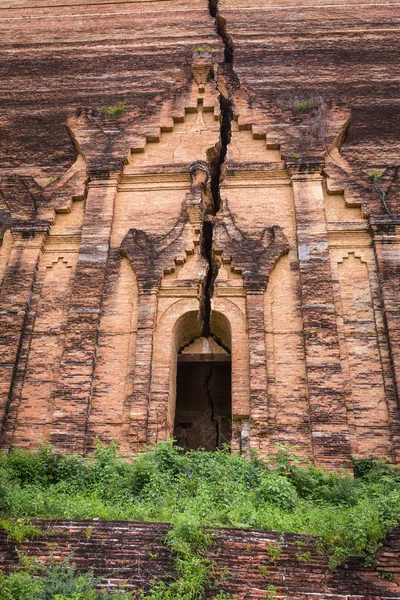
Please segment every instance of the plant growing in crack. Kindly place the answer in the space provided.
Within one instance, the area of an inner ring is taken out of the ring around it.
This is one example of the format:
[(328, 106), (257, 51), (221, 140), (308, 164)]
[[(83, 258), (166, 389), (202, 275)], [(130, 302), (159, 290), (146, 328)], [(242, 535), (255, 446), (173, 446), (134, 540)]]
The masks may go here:
[(314, 141), (322, 145), (325, 150), (328, 151), (328, 145), (327, 141), (329, 125), (330, 110), (328, 105), (322, 94), (312, 92), (301, 96), (294, 93), (284, 94), (276, 99), (277, 106), (285, 111), (289, 110), (295, 116), (304, 118), (309, 125), (307, 136), (309, 137), (310, 142)]
[(21, 542), (27, 540), (34, 539), (42, 535), (42, 532), (36, 527), (27, 519), (23, 518), (12, 519), (12, 518), (0, 519), (0, 527), (6, 531), (8, 539), (17, 542)]
[(204, 52), (213, 53), (214, 51), (214, 49), (209, 45), (199, 45), (194, 48), (193, 52)]
[[(369, 179), (373, 184), (376, 191), (388, 215), (393, 215), (393, 213), (388, 205), (387, 200), (388, 194), (390, 190), (390, 184), (386, 192), (382, 185), (382, 180), (385, 170), (380, 170), (376, 168), (370, 171), (364, 171), (367, 175)], [(397, 169), (395, 169), (392, 183), (395, 178), (397, 173)]]
[(297, 103), (296, 110), (301, 112), (305, 112), (310, 111), (313, 107), (313, 103), (309, 101), (301, 101)]
[(394, 577), (394, 574), (391, 572), (387, 572), (383, 571), (380, 573), (380, 577), (389, 581), (393, 581)]
[(296, 557), (298, 561), (303, 562), (307, 562), (311, 557), (311, 552), (309, 551), (301, 553), (296, 553)]
[(110, 106), (104, 105), (101, 107), (101, 111), (105, 116), (110, 117), (118, 116), (125, 112), (126, 110), (126, 106), (125, 102), (121, 101), (118, 105), (114, 106)]
[(264, 565), (260, 565), (259, 568), (259, 572), (262, 577), (269, 577), (270, 573), (266, 566)]
[(282, 553), (282, 549), (281, 545), (277, 542), (267, 542), (267, 553), (270, 558), (274, 564), (276, 564), (280, 557)]
[(204, 526), (198, 522), (178, 516), (166, 537), (166, 542), (174, 556), (174, 564), (177, 574), (176, 578), (172, 579), (169, 575), (164, 579), (154, 579), (150, 591), (139, 596), (141, 600), (196, 600), (204, 596), (205, 589), (209, 582), (210, 572), (214, 570), (214, 562), (204, 555), (212, 545), (213, 539)]

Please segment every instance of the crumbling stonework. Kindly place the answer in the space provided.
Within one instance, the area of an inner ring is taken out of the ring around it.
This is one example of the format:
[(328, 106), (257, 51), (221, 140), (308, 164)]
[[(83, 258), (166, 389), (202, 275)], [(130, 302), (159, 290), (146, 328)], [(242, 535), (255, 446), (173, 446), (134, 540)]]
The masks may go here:
[[(305, 535), (293, 534), (282, 535), (267, 531), (248, 531), (233, 529), (221, 529), (215, 534), (214, 544), (208, 555), (215, 565), (215, 571), (205, 595), (206, 600), (216, 598), (216, 590), (232, 594), (239, 600), (265, 599), (272, 585), (275, 589), (274, 596), (294, 600), (351, 600), (400, 598), (400, 549), (399, 530), (395, 529), (384, 541), (371, 565), (367, 566), (364, 560), (359, 558), (348, 559), (339, 567), (330, 572), (328, 558), (319, 551), (313, 538)], [(7, 540), (0, 531), (0, 569), (7, 573), (14, 568), (18, 560), (18, 551), (45, 564), (53, 560), (67, 559), (73, 550), (74, 561), (79, 569), (86, 571), (91, 568), (97, 577), (103, 578), (103, 585), (109, 587), (120, 584), (133, 591), (145, 590), (154, 577), (162, 577), (174, 573), (172, 557), (164, 541), (169, 526), (164, 523), (145, 523), (124, 521), (36, 521), (35, 525), (43, 530), (43, 535), (37, 539), (16, 544)]]
[(1, 447), (35, 447), (46, 439), (62, 450), (89, 452), (97, 439), (117, 441), (124, 452), (134, 452), (174, 434), (178, 359), (191, 346), (191, 364), (216, 360), (195, 341), (210, 338), (229, 355), (231, 366), (231, 449), (269, 454), (279, 442), (297, 446), (300, 454), (328, 468), (349, 467), (351, 455), (400, 458), (399, 394), (400, 390), (400, 227), (398, 143), (394, 82), (398, 79), (396, 48), (391, 46), (400, 17), (398, 3), (337, 2), (318, 7), (306, 0), (297, 0), (288, 6), (256, 0), (138, 0), (130, 2), (91, 0), (85, 3), (51, 0), (42, 6), (27, 0), (7, 0), (0, 8), (5, 70), (13, 91), (11, 101), (5, 96), (2, 77), (0, 115), (3, 148), (0, 205), (0, 376)]

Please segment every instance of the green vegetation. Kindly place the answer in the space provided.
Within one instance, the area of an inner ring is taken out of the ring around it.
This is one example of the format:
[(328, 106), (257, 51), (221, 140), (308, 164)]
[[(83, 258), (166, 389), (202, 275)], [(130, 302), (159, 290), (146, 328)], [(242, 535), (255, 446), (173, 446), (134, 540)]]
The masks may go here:
[(174, 564), (178, 577), (170, 583), (160, 580), (155, 580), (149, 593), (141, 596), (141, 600), (201, 600), (204, 596), (204, 590), (210, 581), (213, 565), (212, 561), (204, 556), (205, 552), (212, 546), (212, 537), (209, 531), (199, 523), (195, 516), (193, 519), (177, 515), (174, 519), (173, 525), (166, 538), (167, 544), (175, 556)]
[(309, 101), (302, 101), (297, 103), (296, 108), (297, 110), (302, 112), (306, 112), (312, 109), (313, 107), (313, 103)]
[(282, 549), (281, 545), (277, 543), (276, 543), (271, 542), (267, 543), (267, 553), (271, 560), (275, 563), (278, 561), (282, 553)]
[(101, 112), (107, 116), (118, 116), (126, 111), (126, 107), (125, 102), (121, 101), (118, 105), (114, 106), (109, 106), (103, 105), (101, 108)]
[(271, 574), (265, 565), (260, 565), (259, 567), (259, 571), (262, 576), (265, 577), (267, 577)]
[(93, 577), (92, 572), (78, 573), (74, 564), (71, 560), (57, 561), (53, 559), (48, 567), (22, 557), (20, 569), (6, 577), (0, 573), (0, 599), (6, 600), (134, 600), (134, 595), (118, 590), (112, 592), (95, 590), (100, 581)]
[[(224, 450), (212, 453), (201, 451), (183, 452), (171, 441), (161, 443), (131, 461), (120, 456), (114, 443), (107, 448), (99, 443), (93, 455), (86, 457), (62, 454), (45, 445), (33, 453), (19, 448), (0, 455), (0, 509), (4, 525), (13, 539), (38, 535), (28, 520), (35, 517), (58, 519), (124, 519), (171, 522), (172, 527), (166, 541), (174, 554), (177, 577), (173, 582), (153, 581), (151, 592), (143, 593), (142, 600), (194, 600), (202, 598), (204, 588), (213, 576), (213, 564), (205, 555), (213, 542), (212, 531), (219, 526), (260, 529), (318, 535), (319, 547), (330, 555), (332, 568), (349, 555), (372, 557), (385, 533), (400, 523), (400, 470), (381, 461), (368, 459), (354, 461), (355, 478), (346, 472), (328, 473), (300, 460), (283, 447), (265, 461), (252, 454), (249, 460)], [(20, 585), (48, 585), (46, 577), (52, 578), (51, 570), (35, 581), (29, 572), (19, 572), (0, 580), (0, 591)], [(75, 587), (56, 600), (90, 600), (109, 596), (96, 595), (94, 589), (82, 596), (78, 585), (87, 585), (75, 574)], [(24, 595), (12, 591), (0, 597), (5, 599), (56, 598), (50, 595)], [(282, 545), (276, 542), (268, 547), (269, 558), (275, 562), (279, 560)], [(306, 560), (307, 553), (299, 551), (298, 560)], [(88, 526), (86, 536), (89, 540), (93, 531)], [(216, 592), (216, 598), (226, 598), (225, 594)], [(91, 582), (89, 574), (84, 580)]]
[(381, 578), (391, 581), (393, 581), (394, 577), (393, 573), (391, 572), (381, 572), (380, 577), (381, 575)]
[(6, 531), (9, 539), (14, 541), (19, 542), (30, 539), (34, 539), (42, 535), (42, 532), (37, 528), (32, 525), (32, 523), (25, 519), (20, 518), (14, 519), (9, 519), (0, 519), (0, 527)]
[(214, 51), (214, 49), (209, 45), (204, 45), (206, 46), (200, 45), (199, 45), (194, 48), (193, 52), (206, 52), (213, 53)]
[(296, 556), (297, 560), (307, 562), (310, 560), (311, 556), (311, 552), (307, 551), (309, 552), (299, 553), (297, 553)]
[(371, 172), (364, 171), (367, 175), (369, 179), (371, 179), (374, 183), (379, 182), (380, 178), (381, 179), (383, 173), (384, 172), (377, 169), (373, 169)]

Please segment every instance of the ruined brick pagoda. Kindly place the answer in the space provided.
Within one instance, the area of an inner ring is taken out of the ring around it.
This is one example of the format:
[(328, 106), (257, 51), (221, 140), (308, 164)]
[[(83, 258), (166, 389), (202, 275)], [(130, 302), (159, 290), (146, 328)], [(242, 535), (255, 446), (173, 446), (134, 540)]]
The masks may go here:
[(1, 448), (37, 447), (44, 439), (63, 450), (85, 453), (92, 449), (96, 440), (116, 440), (123, 452), (132, 453), (174, 435), (183, 447), (215, 449), (228, 442), (234, 451), (268, 454), (281, 442), (299, 447), (296, 452), (327, 468), (349, 467), (352, 455), (400, 460), (400, 300), (399, 45), (400, 4), (394, 0), (384, 3), (335, 0), (320, 6), (310, 0), (295, 0), (288, 4), (274, 0), (39, 0), (3, 0), (0, 11), (3, 44), (0, 113), (0, 283), (0, 382)]

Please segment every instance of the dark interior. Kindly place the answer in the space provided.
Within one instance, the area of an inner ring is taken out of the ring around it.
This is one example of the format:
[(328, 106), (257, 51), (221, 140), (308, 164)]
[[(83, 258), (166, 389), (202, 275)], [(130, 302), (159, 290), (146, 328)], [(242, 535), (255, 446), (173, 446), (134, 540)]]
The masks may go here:
[(211, 451), (231, 442), (232, 430), (231, 381), (231, 355), (214, 355), (200, 354), (198, 355), (179, 355), (178, 359), (177, 380), (177, 391), (174, 436), (180, 446), (189, 449), (203, 449)]

